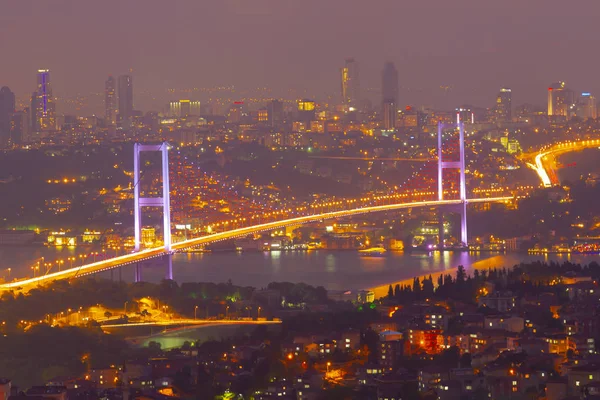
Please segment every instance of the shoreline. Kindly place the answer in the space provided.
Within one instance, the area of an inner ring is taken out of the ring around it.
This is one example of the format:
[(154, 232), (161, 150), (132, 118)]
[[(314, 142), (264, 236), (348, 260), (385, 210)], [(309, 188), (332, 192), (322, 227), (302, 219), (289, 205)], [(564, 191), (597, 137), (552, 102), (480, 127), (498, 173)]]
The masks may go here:
[[(434, 286), (437, 286), (437, 280), (441, 274), (442, 275), (451, 274), (454, 278), (457, 271), (458, 265), (455, 267), (449, 268), (445, 270), (415, 276), (406, 279), (390, 282), (366, 289), (374, 292), (375, 299), (379, 299), (387, 296), (388, 292), (389, 286), (395, 287), (396, 284), (403, 285), (412, 285), (415, 277), (417, 277), (421, 280), (430, 276), (432, 276)], [(514, 265), (505, 265), (503, 257), (499, 255), (483, 260), (477, 261), (468, 268), (464, 267), (468, 275), (472, 275), (472, 271), (475, 269), (480, 270), (485, 270), (493, 268), (512, 268)]]

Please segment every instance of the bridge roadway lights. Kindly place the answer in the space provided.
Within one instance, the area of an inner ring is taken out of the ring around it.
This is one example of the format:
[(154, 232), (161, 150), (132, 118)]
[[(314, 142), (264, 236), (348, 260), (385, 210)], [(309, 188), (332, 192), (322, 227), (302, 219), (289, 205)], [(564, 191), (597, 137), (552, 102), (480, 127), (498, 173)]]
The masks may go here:
[[(287, 225), (306, 223), (374, 212), (391, 212), (402, 209), (439, 206), (443, 207), (463, 205), (463, 210), (465, 205), (460, 199), (454, 200), (437, 200), (408, 203), (399, 203), (380, 206), (362, 207), (361, 208), (315, 215), (309, 215), (286, 220), (272, 222), (209, 235), (173, 244), (174, 249), (170, 252), (166, 252), (160, 248), (144, 250), (138, 253), (133, 253), (120, 256), (114, 258), (76, 267), (35, 278), (29, 278), (8, 283), (0, 284), (0, 289), (8, 289), (27, 290), (32, 287), (62, 279), (72, 279), (93, 274), (142, 262), (176, 252), (183, 251), (187, 249), (205, 245), (237, 236), (244, 236), (257, 232), (278, 229)], [(511, 196), (505, 197), (476, 198), (469, 200), (468, 203), (493, 202), (505, 202), (515, 199)]]

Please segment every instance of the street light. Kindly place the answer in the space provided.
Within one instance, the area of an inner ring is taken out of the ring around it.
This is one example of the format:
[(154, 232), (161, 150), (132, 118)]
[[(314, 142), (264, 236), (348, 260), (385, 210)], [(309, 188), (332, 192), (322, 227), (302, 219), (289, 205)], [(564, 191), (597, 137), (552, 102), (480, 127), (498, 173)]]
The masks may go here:
[(260, 314), (261, 308), (259, 305), (257, 313), (257, 318), (260, 318)]
[(125, 301), (124, 306), (124, 313), (126, 316), (127, 311), (127, 307), (128, 301)]
[(229, 305), (227, 306), (226, 307), (226, 319), (230, 319), (228, 317), (228, 311), (230, 307)]
[(331, 362), (328, 361), (326, 364), (327, 369), (326, 370), (327, 374), (329, 371), (329, 367), (331, 366)]
[(198, 305), (196, 305), (194, 309), (194, 320), (198, 319), (197, 318), (197, 313)]

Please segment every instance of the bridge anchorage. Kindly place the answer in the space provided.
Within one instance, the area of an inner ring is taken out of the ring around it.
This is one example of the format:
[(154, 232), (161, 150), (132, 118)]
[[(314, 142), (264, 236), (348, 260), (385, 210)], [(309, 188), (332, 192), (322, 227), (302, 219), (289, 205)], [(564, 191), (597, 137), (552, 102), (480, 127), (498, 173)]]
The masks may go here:
[[(161, 207), (163, 210), (163, 234), (164, 250), (168, 264), (165, 278), (173, 280), (172, 259), (171, 225), (170, 212), (170, 200), (169, 169), (168, 153), (169, 147), (167, 141), (157, 145), (143, 145), (138, 143), (134, 143), (134, 206), (135, 252), (139, 252), (141, 248), (142, 207)], [(140, 152), (162, 152), (162, 197), (140, 197)], [(135, 272), (134, 279), (136, 283), (142, 281), (142, 265), (140, 261), (135, 264)]]
[(460, 203), (446, 206), (440, 206), (438, 216), (439, 220), (438, 231), (438, 248), (444, 251), (444, 208), (460, 215), (461, 226), (460, 235), (460, 246), (464, 248), (468, 247), (467, 226), (467, 202), (465, 171), (464, 134), (464, 124), (459, 122), (450, 126), (454, 130), (458, 130), (458, 159), (445, 161), (443, 151), (443, 134), (446, 126), (441, 123), (438, 124), (438, 201), (444, 201), (444, 169), (451, 169), (458, 170), (459, 174), (459, 197)]

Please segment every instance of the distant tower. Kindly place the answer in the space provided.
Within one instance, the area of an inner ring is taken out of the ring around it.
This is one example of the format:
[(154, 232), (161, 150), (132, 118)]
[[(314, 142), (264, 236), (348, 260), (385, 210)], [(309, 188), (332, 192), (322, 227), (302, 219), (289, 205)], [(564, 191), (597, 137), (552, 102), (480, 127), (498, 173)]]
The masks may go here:
[(131, 75), (123, 75), (118, 77), (118, 108), (120, 124), (123, 129), (129, 129), (131, 126), (134, 107), (133, 94), (133, 80)]
[(398, 80), (398, 73), (393, 63), (387, 61), (382, 72), (382, 86), (381, 90), (382, 94), (382, 111), (384, 127), (387, 130), (391, 130), (395, 129), (396, 116), (397, 112), (397, 105), (399, 89)]
[(390, 101), (397, 104), (399, 91), (398, 74), (394, 64), (391, 62), (386, 62), (383, 69), (382, 74), (382, 102)]
[(111, 126), (116, 125), (117, 105), (116, 82), (113, 76), (109, 76), (105, 83), (105, 121), (106, 125)]
[(573, 111), (574, 107), (574, 96), (573, 92), (565, 87), (565, 82), (555, 82), (548, 89), (548, 116), (552, 116), (569, 117)]
[(29, 131), (30, 127), (30, 121), (29, 110), (26, 108), (25, 110), (14, 112), (12, 119), (12, 123), (11, 142), (14, 144), (19, 144), (30, 141)]
[(267, 105), (267, 110), (268, 118), (269, 122), (272, 127), (276, 127), (282, 124), (284, 120), (284, 111), (283, 102), (279, 100), (271, 100)]
[(5, 148), (10, 144), (11, 132), (11, 120), (13, 115), (15, 111), (15, 95), (9, 88), (5, 86), (0, 89), (0, 147)]
[(593, 119), (597, 118), (597, 104), (595, 98), (592, 94), (588, 92), (583, 92), (580, 97), (577, 104), (577, 110), (576, 112), (577, 116), (583, 119), (587, 119), (591, 118)]
[(357, 63), (353, 58), (345, 59), (345, 66), (341, 69), (342, 99), (344, 105), (351, 106), (356, 108), (358, 106), (360, 95), (360, 91), (358, 67)]
[(497, 96), (496, 103), (495, 113), (497, 122), (510, 122), (512, 119), (512, 92), (510, 88), (502, 88)]
[(35, 104), (36, 108), (31, 111), (35, 114), (36, 124), (37, 131), (52, 131), (56, 129), (56, 119), (54, 98), (52, 94), (52, 90), (50, 78), (50, 71), (47, 69), (39, 69), (37, 75), (37, 87)]
[(37, 111), (37, 92), (33, 92), (31, 96), (30, 105), (30, 131), (33, 132), (39, 132), (40, 129), (39, 124), (36, 113)]

